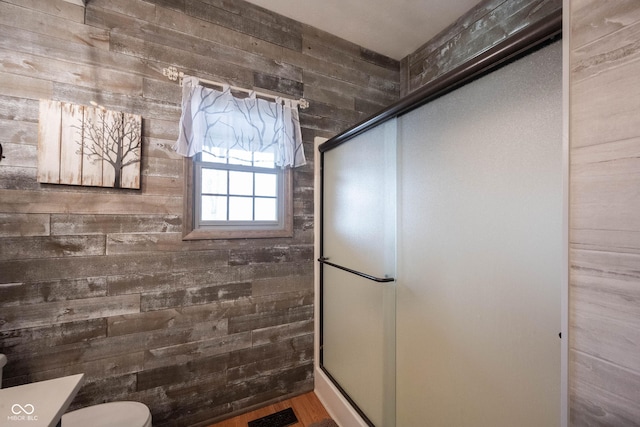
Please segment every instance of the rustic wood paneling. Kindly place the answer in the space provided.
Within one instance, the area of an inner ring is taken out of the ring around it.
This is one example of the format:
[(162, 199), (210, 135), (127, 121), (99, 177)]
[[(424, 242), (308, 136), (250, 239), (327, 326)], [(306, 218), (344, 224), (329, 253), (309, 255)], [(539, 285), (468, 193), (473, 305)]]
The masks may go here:
[(640, 424), (640, 409), (637, 405), (640, 387), (640, 279), (638, 269), (640, 262), (640, 191), (640, 178), (638, 158), (640, 151), (640, 124), (637, 119), (640, 109), (637, 79), (639, 68), (640, 3), (634, 1), (602, 2), (591, 0), (571, 0), (570, 68), (570, 156), (571, 160), (570, 187), (570, 416), (572, 426), (631, 426)]
[(23, 236), (46, 236), (50, 234), (50, 214), (8, 214), (0, 213), (0, 238), (4, 237)]
[[(11, 4), (8, 2), (4, 1), (0, 3), (0, 24), (4, 26), (13, 27), (17, 29), (30, 31), (38, 34), (47, 35), (63, 41), (75, 43), (79, 42), (97, 49), (108, 49), (108, 32), (84, 25), (80, 22), (74, 22), (74, 20), (69, 20), (67, 16), (55, 16), (34, 8), (41, 7), (46, 3), (53, 7), (52, 2), (20, 2), (25, 3), (23, 7)], [(81, 11), (84, 15), (84, 6)], [(51, 9), (45, 6), (50, 11)]]
[(20, 329), (74, 321), (79, 320), (100, 318), (110, 315), (117, 315), (136, 312), (140, 312), (140, 295), (123, 295), (98, 298), (93, 298), (36, 304), (30, 304), (27, 309), (24, 305), (3, 307), (0, 317), (0, 330), (7, 330)]
[[(242, 1), (212, 0), (50, 0), (0, 0), (0, 140), (7, 156), (0, 164), (0, 350), (10, 357), (4, 372), (5, 387), (84, 371), (85, 381), (71, 409), (112, 400), (138, 400), (150, 406), (155, 426), (183, 427), (239, 413), (250, 407), (310, 390), (313, 386), (313, 138), (319, 136), (330, 137), (399, 98), (399, 63), (359, 46)], [(170, 65), (201, 77), (308, 99), (312, 106), (300, 114), (308, 165), (294, 172), (294, 237), (284, 239), (182, 241), (185, 163), (173, 150), (181, 109), (181, 87), (163, 76), (162, 69)], [(140, 191), (37, 183), (39, 99), (102, 107), (142, 116), (142, 151)]]
[(494, 0), (484, 0), (479, 4), (416, 51), (407, 57), (402, 73), (406, 78), (406, 86), (401, 87), (401, 94), (407, 94), (425, 85), (436, 78), (460, 65), (503, 40), (508, 36), (531, 24), (543, 20), (552, 13), (562, 8), (562, 0), (512, 0), (508, 1)]

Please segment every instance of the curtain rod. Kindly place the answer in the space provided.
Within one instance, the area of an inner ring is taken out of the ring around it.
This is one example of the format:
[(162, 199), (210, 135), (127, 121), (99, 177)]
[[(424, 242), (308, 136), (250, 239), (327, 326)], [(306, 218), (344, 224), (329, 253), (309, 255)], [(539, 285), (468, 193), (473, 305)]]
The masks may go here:
[[(276, 100), (278, 98), (286, 98), (275, 95), (235, 86), (229, 85), (225, 83), (204, 79), (198, 77), (185, 75), (182, 71), (179, 72), (176, 67), (171, 66), (167, 68), (163, 68), (163, 75), (167, 77), (170, 80), (179, 82), (182, 87), (183, 77), (193, 77), (198, 80), (198, 84), (211, 85), (222, 87), (228, 86), (231, 90), (243, 92), (248, 94), (254, 92), (257, 96), (264, 97)], [(298, 100), (291, 99), (291, 101), (301, 109), (306, 109), (309, 107), (309, 103), (305, 98), (301, 98)]]

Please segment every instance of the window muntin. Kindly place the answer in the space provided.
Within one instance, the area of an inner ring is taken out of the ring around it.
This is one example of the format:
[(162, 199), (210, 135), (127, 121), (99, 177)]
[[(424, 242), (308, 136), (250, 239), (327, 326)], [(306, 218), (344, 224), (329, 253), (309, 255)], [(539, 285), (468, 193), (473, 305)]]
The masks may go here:
[[(290, 208), (290, 199), (286, 193), (287, 187), (286, 182), (290, 171), (275, 166), (275, 157), (273, 153), (232, 150), (225, 152), (220, 148), (215, 148), (211, 151), (203, 152), (194, 157), (194, 230), (216, 230), (234, 232), (277, 231), (282, 229), (288, 236), (291, 232), (290, 217), (287, 212)], [(239, 234), (231, 237), (259, 237)]]

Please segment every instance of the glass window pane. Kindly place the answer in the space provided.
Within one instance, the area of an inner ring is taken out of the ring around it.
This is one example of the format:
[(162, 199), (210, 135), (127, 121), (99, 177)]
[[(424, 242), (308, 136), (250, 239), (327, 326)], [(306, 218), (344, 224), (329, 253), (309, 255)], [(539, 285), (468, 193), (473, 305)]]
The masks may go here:
[(201, 203), (201, 217), (202, 221), (212, 221), (216, 220), (225, 221), (227, 212), (227, 198), (223, 196), (202, 196)]
[(216, 147), (212, 147), (202, 151), (202, 161), (207, 162), (226, 163), (226, 149)]
[(275, 198), (255, 198), (255, 220), (269, 221), (273, 221), (277, 220), (277, 206)]
[(269, 174), (255, 173), (255, 196), (266, 196), (275, 197), (277, 194), (277, 176), (274, 174)]
[(253, 195), (253, 173), (249, 172), (229, 171), (229, 193), (235, 195)]
[(201, 178), (202, 182), (201, 187), (201, 192), (211, 194), (227, 194), (227, 171), (221, 170), (203, 168)]
[(237, 150), (229, 149), (229, 164), (234, 164), (251, 166), (252, 162), (252, 152), (243, 150)]
[(273, 152), (254, 152), (254, 164), (256, 167), (271, 168), (275, 168), (275, 157)]
[(253, 199), (249, 197), (229, 197), (229, 220), (236, 221), (249, 221), (253, 219)]

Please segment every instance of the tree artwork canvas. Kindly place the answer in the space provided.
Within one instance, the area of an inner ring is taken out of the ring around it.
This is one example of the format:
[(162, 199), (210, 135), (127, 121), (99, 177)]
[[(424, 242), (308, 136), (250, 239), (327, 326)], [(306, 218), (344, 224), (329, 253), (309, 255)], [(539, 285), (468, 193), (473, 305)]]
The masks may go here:
[(136, 189), (140, 189), (141, 120), (141, 116), (132, 114), (108, 110), (100, 107), (91, 107), (49, 100), (40, 100), (40, 109), (38, 145), (38, 182), (45, 183)]

